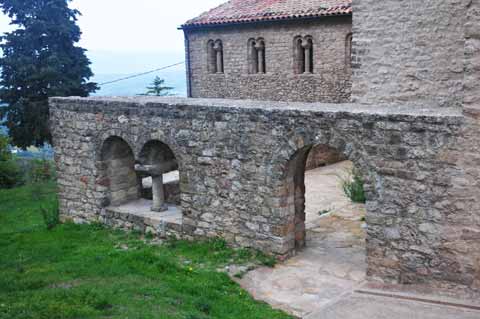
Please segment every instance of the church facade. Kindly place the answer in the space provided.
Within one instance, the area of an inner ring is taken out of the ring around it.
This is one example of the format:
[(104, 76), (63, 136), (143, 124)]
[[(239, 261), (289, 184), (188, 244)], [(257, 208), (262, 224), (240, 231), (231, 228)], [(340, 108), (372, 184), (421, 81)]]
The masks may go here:
[(352, 13), (350, 0), (334, 1), (317, 0), (313, 1), (297, 1), (290, 0), (277, 2), (255, 1), (230, 1), (187, 22), (181, 27), (185, 32), (188, 90), (189, 97), (200, 98), (220, 98), (339, 103), (349, 101), (351, 89), (352, 49)]

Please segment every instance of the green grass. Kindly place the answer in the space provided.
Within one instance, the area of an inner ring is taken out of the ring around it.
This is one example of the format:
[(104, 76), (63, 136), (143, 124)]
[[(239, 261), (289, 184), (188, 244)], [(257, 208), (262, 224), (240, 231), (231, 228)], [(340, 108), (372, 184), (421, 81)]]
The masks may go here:
[(98, 225), (84, 225), (64, 224), (48, 230), (42, 218), (40, 207), (55, 206), (54, 185), (46, 185), (41, 187), (48, 195), (39, 198), (31, 194), (38, 192), (38, 187), (27, 186), (8, 190), (0, 190), (0, 318), (10, 319), (111, 318), (133, 319), (166, 318), (195, 319), (218, 318), (252, 319), (257, 318), (291, 318), (282, 312), (273, 310), (266, 304), (255, 301), (225, 274), (216, 270), (229, 264), (258, 262), (268, 264), (272, 262), (269, 258), (248, 250), (235, 250), (228, 248), (222, 240), (199, 243), (172, 240), (163, 245), (149, 245), (137, 235), (106, 229)]

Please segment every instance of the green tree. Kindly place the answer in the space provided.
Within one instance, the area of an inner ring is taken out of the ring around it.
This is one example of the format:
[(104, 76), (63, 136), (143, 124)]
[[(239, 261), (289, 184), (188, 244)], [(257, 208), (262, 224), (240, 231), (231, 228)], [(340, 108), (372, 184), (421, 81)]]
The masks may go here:
[(165, 96), (170, 95), (170, 91), (174, 89), (171, 87), (164, 86), (165, 80), (160, 78), (157, 75), (151, 85), (147, 87), (148, 91), (144, 94), (143, 95)]
[(17, 29), (0, 37), (0, 47), (4, 55), (0, 59), (0, 103), (6, 103), (8, 107), (0, 108), (0, 118), (6, 117), (4, 124), (9, 128), (9, 133), (14, 144), (20, 147), (25, 148), (31, 145), (42, 146), (46, 142), (52, 142), (48, 124), (49, 114), (48, 98), (54, 96), (86, 96), (97, 89), (97, 84), (86, 81), (93, 75), (89, 66), (90, 62), (86, 56), (83, 48), (75, 45), (80, 40), (81, 32), (77, 24), (77, 17), (81, 13), (68, 7), (69, 0), (0, 0), (0, 9), (11, 18), (11, 24), (17, 26)]

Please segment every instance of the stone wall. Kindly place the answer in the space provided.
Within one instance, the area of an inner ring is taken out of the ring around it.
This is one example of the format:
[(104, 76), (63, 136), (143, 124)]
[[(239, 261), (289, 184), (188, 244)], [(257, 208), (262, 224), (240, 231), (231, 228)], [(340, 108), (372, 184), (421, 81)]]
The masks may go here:
[(465, 94), (464, 98), (465, 108), (471, 109), (480, 112), (480, 34), (480, 0), (470, 0), (467, 7), (467, 15), (465, 21), (465, 53), (464, 94)]
[(398, 102), (414, 104), (420, 107), (427, 105), (434, 107), (461, 107), (463, 102), (464, 34), (464, 26), (467, 0), (447, 0), (401, 1), (353, 0), (353, 26), (354, 42), (353, 49), (354, 63), (352, 95), (353, 102), (368, 103)]
[(454, 243), (450, 243), (448, 253), (453, 254), (467, 254), (474, 257), (463, 265), (455, 265), (459, 268), (469, 268), (474, 269), (473, 287), (480, 291), (480, 203), (479, 199), (480, 187), (480, 87), (480, 0), (467, 0), (467, 13), (464, 20), (465, 26), (465, 58), (464, 81), (464, 103), (463, 112), (465, 116), (466, 123), (457, 147), (450, 160), (459, 168), (456, 172), (459, 176), (452, 187), (457, 198), (454, 205), (459, 208), (459, 213), (451, 216), (450, 222), (457, 226), (449, 231), (452, 235), (453, 229), (457, 231)]
[[(98, 177), (102, 175), (98, 163), (103, 142), (113, 135), (127, 141), (137, 158), (142, 147), (150, 140), (161, 140), (172, 149), (179, 163), (182, 218), (182, 225), (175, 231), (187, 238), (222, 236), (232, 245), (255, 248), (285, 257), (302, 246), (304, 237), (302, 179), (307, 153), (314, 145), (326, 145), (336, 149), (354, 162), (366, 179), (367, 207), (367, 249), (368, 273), (371, 278), (392, 282), (409, 283), (427, 282), (431, 285), (461, 285), (478, 289), (480, 281), (480, 252), (475, 242), (479, 240), (480, 226), (478, 191), (478, 142), (473, 143), (469, 136), (479, 133), (467, 125), (459, 109), (402, 108), (390, 106), (366, 106), (245, 101), (161, 98), (102, 99), (57, 98), (51, 100), (53, 133), (59, 179), (61, 212), (63, 218), (83, 222), (99, 221), (106, 214), (104, 205), (108, 190)], [(476, 148), (470, 156), (464, 156), (467, 143)]]
[[(351, 16), (344, 16), (303, 21), (219, 27), (197, 30), (186, 30), (187, 47), (189, 59), (191, 91), (191, 96), (198, 98), (223, 98), (292, 101), (317, 102), (349, 102), (351, 85), (350, 78), (350, 58), (346, 56), (346, 39), (351, 30)], [(314, 70), (313, 74), (295, 74), (294, 59), (294, 37), (311, 35), (313, 39)], [(253, 38), (263, 38), (265, 42), (266, 74), (249, 74), (248, 53), (248, 41)], [(223, 43), (224, 65), (224, 74), (211, 74), (208, 70), (207, 41), (220, 39)]]

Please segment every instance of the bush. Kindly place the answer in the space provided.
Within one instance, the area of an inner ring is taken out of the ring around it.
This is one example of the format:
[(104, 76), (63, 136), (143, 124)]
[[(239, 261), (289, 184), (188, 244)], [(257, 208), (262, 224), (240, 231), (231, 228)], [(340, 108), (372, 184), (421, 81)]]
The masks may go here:
[(20, 168), (10, 152), (9, 147), (9, 139), (7, 136), (0, 134), (0, 188), (12, 188), (22, 183)]
[(0, 161), (0, 188), (12, 188), (21, 184), (22, 183), (21, 172), (19, 167), (14, 159), (6, 161)]
[(31, 159), (26, 163), (25, 170), (26, 179), (31, 183), (39, 183), (51, 181), (55, 179), (56, 174), (54, 165), (53, 161), (48, 160), (44, 159)]
[(59, 213), (59, 204), (57, 199), (56, 199), (52, 201), (52, 202), (45, 206), (41, 206), (40, 209), (40, 213), (46, 226), (47, 230), (50, 230), (57, 226), (60, 222)]
[(342, 188), (345, 194), (352, 202), (359, 203), (365, 203), (366, 201), (364, 190), (364, 182), (359, 171), (355, 168), (351, 170), (346, 178), (342, 178)]

